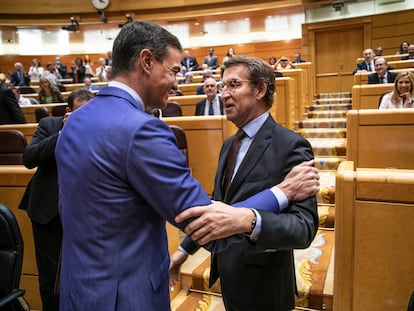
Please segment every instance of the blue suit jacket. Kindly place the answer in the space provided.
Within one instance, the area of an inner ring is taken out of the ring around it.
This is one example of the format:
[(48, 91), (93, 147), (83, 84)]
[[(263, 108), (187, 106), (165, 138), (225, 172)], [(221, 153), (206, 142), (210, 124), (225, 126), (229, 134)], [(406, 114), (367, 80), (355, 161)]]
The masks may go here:
[[(64, 233), (60, 296), (60, 310), (140, 310), (151, 311), (170, 310), (169, 289), (169, 258), (165, 224), (166, 220), (173, 223), (176, 215), (188, 207), (209, 204), (210, 200), (198, 182), (191, 177), (184, 155), (177, 148), (175, 136), (164, 122), (142, 111), (140, 105), (127, 92), (115, 87), (100, 88), (96, 98), (73, 112), (60, 134), (56, 148), (60, 193), (60, 210)], [(213, 251), (224, 249), (235, 237), (208, 244), (206, 248)], [(182, 230), (188, 222), (179, 225)]]

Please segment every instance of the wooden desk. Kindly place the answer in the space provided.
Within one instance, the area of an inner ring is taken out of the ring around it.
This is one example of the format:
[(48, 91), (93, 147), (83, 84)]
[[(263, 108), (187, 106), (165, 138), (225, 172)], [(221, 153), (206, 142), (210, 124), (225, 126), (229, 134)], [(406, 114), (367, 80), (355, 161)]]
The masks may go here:
[(379, 99), (382, 94), (388, 91), (393, 91), (393, 84), (389, 83), (387, 84), (380, 84), (358, 85), (354, 85), (352, 88), (352, 105), (353, 109), (378, 109), (379, 103)]

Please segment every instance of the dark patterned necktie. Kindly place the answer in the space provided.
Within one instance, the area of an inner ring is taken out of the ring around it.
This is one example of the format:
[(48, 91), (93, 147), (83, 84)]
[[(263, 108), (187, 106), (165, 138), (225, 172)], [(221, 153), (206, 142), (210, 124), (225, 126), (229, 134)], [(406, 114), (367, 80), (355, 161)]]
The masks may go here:
[(212, 102), (208, 102), (209, 108), (209, 115), (214, 115), (213, 104)]
[(382, 76), (380, 77), (379, 78), (380, 84), (383, 84), (384, 82), (384, 77)]
[(240, 147), (242, 138), (245, 137), (245, 132), (241, 129), (239, 129), (235, 136), (229, 151), (227, 159), (225, 175), (223, 186), (224, 193), (227, 192), (228, 187), (231, 183), (232, 175), (233, 177), (234, 168), (238, 152), (239, 152)]

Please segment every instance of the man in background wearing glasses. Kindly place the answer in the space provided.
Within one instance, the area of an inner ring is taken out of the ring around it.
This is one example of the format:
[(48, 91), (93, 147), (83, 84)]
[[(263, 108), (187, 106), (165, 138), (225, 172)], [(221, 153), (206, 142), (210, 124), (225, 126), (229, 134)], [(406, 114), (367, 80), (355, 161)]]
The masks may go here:
[[(273, 104), (275, 87), (274, 73), (271, 67), (260, 59), (244, 56), (235, 56), (227, 60), (223, 78), (222, 98), (226, 115), (239, 129), (238, 133), (225, 141), (222, 147), (215, 179), (213, 199), (230, 204), (240, 201), (267, 188), (274, 189), (272, 185), (280, 183), (294, 166), (304, 161), (308, 165), (313, 165), (313, 151), (307, 140), (276, 123), (268, 111)], [(278, 199), (280, 208), (278, 213), (253, 208), (255, 216), (250, 233), (242, 242), (234, 244), (220, 254), (212, 254), (212, 261), (210, 277), (210, 286), (220, 277), (221, 289), (225, 306), (227, 311), (276, 310), (290, 310), (294, 308), (295, 282), (293, 248), (307, 248), (315, 236), (318, 226), (317, 202), (315, 196), (304, 199), (282, 191), (275, 194)], [(215, 235), (226, 236), (226, 232), (230, 234), (237, 219), (229, 206), (216, 209), (201, 206), (186, 210), (175, 219), (179, 222), (191, 217), (200, 217), (185, 228), (186, 234), (201, 245), (213, 239)], [(187, 237), (172, 258), (172, 269), (178, 266), (197, 249), (197, 245)], [(226, 168), (234, 141), (238, 136), (242, 136), (228, 188), (226, 184), (226, 173), (230, 168)]]

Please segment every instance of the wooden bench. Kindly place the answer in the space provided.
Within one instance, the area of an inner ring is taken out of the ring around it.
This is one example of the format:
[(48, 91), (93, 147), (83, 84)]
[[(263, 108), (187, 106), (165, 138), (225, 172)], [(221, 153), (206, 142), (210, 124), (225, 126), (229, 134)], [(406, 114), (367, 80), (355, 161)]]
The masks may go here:
[[(368, 75), (372, 73), (373, 72), (357, 72), (354, 76), (354, 85), (363, 85), (368, 84)], [(394, 69), (389, 71), (393, 72), (397, 72), (396, 73), (407, 71), (413, 72), (414, 74), (414, 68), (410, 68), (406, 69)]]
[(397, 61), (390, 61), (387, 63), (395, 69), (404, 69), (413, 68), (414, 66), (414, 60), (401, 60)]
[(357, 166), (351, 161), (346, 161), (341, 163), (336, 176), (335, 246), (333, 310), (350, 311), (381, 310), (406, 310), (410, 296), (414, 289), (414, 271), (413, 267), (414, 257), (414, 227), (412, 221), (414, 217), (414, 170), (388, 169), (373, 169)]
[[(283, 77), (288, 77), (294, 80), (292, 87), (294, 88), (293, 93), (295, 95), (294, 100), (294, 120), (303, 120), (303, 115), (306, 106), (310, 105), (311, 101), (304, 95), (308, 93), (308, 85), (304, 70), (302, 69), (290, 69), (288, 70), (279, 70), (283, 75)], [(277, 80), (281, 78), (276, 78)]]
[[(393, 61), (400, 61), (402, 57), (407, 56), (409, 55), (407, 54), (392, 54), (394, 55), (388, 55), (380, 56), (380, 57), (385, 59), (388, 61), (386, 62)], [(356, 59), (356, 64), (360, 63), (360, 62), (364, 61), (364, 58), (362, 57), (360, 57)], [(380, 58), (379, 57), (375, 57), (378, 58)]]
[(355, 167), (376, 168), (387, 168), (414, 169), (414, 109), (398, 109), (376, 110), (369, 109), (367, 110), (352, 110), (347, 113), (347, 160), (355, 162)]
[(50, 116), (52, 112), (52, 108), (58, 106), (64, 105), (67, 103), (53, 103), (51, 104), (46, 104), (34, 105), (22, 106), (21, 108), (25, 116), (26, 120), (26, 122), (31, 123), (36, 123), (36, 121), (35, 110), (39, 108), (43, 107), (47, 109), (49, 113)]
[(30, 142), (37, 127), (38, 123), (28, 123), (24, 124), (6, 124), (0, 125), (0, 130), (6, 129), (4, 130), (14, 129), (18, 130), (23, 133), (28, 143)]
[(297, 63), (293, 64), (296, 69), (302, 69), (304, 72), (304, 85), (305, 97), (306, 105), (309, 105), (316, 94), (315, 81), (315, 73), (313, 64), (310, 62), (305, 62), (303, 63)]
[(392, 91), (394, 84), (387, 83), (389, 84), (380, 84), (358, 85), (354, 85), (352, 88), (352, 105), (353, 109), (378, 109), (379, 103), (379, 99), (382, 94), (388, 91)]

